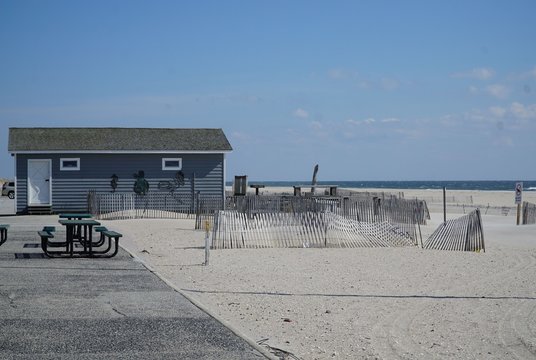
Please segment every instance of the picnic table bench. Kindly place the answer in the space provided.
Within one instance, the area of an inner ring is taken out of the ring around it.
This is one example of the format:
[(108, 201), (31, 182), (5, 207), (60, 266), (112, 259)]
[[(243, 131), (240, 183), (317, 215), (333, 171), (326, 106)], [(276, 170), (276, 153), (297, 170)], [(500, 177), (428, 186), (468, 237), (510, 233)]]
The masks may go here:
[(9, 226), (10, 225), (4, 224), (0, 224), (0, 245), (2, 245), (7, 239), (7, 233)]
[(111, 249), (112, 245), (112, 240), (116, 241), (115, 242), (115, 247), (113, 252), (102, 257), (112, 257), (116, 255), (118, 251), (118, 246), (119, 238), (123, 235), (119, 233), (114, 231), (107, 230), (102, 232), (103, 236), (108, 239), (109, 243), (107, 249), (102, 253), (106, 253)]

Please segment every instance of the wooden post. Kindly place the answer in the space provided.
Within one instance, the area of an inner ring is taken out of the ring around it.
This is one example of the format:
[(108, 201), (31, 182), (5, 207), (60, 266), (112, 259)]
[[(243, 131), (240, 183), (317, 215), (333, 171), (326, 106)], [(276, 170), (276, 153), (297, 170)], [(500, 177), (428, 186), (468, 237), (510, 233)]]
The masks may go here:
[(417, 224), (419, 233), (420, 244), (420, 248), (423, 249), (422, 232), (421, 234), (420, 220), (419, 220), (421, 212), (420, 213), (419, 209), (415, 209), (414, 214), (414, 220)]
[(315, 186), (317, 182), (317, 175), (319, 167), (318, 164), (316, 166), (315, 164), (314, 171), (312, 180), (311, 193), (314, 197), (315, 187)]
[(517, 205), (516, 224), (517, 225), (521, 224), (520, 223), (520, 216), (522, 199), (523, 183), (521, 182), (517, 182), (515, 186), (515, 202)]
[(207, 266), (209, 265), (209, 254), (210, 246), (209, 242), (210, 224), (208, 220), (206, 221), (205, 222), (205, 260), (204, 265)]
[(443, 207), (444, 219), (444, 223), (446, 223), (446, 187), (443, 187)]

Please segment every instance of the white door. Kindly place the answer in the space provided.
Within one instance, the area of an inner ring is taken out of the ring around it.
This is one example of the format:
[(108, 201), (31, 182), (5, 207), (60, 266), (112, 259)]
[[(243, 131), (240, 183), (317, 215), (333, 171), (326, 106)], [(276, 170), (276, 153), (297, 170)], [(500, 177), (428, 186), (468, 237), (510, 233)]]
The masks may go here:
[(51, 189), (50, 173), (51, 173), (51, 159), (32, 159), (28, 161), (28, 205), (51, 205), (50, 199)]

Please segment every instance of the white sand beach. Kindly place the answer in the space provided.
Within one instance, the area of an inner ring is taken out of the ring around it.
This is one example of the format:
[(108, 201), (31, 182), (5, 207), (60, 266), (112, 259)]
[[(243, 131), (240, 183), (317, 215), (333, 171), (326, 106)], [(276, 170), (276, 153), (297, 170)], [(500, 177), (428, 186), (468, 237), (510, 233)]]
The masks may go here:
[[(536, 225), (515, 226), (515, 213), (488, 215), (483, 213), (486, 253), (423, 250), (416, 248), (295, 249), (247, 249), (210, 251), (210, 264), (204, 267), (204, 231), (194, 231), (194, 220), (132, 220), (108, 221), (104, 224), (123, 233), (122, 245), (183, 292), (253, 341), (284, 350), (300, 359), (445, 359), (536, 359)], [(471, 206), (513, 207), (513, 192), (459, 191), (448, 193), (461, 199), (472, 198)], [(442, 220), (441, 204), (432, 199), (442, 197), (442, 191), (404, 191), (406, 199), (414, 196), (428, 200), (432, 218), (423, 230), (430, 234)], [(536, 203), (536, 192), (525, 192), (524, 200)], [(282, 189), (264, 189), (265, 193)], [(449, 218), (462, 215), (449, 213)]]

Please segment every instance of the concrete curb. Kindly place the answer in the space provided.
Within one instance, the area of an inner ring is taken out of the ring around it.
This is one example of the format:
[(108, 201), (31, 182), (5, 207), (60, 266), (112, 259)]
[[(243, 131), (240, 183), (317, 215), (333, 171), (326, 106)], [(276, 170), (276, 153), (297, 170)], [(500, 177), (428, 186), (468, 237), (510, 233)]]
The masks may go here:
[(217, 315), (211, 312), (210, 309), (197, 300), (193, 298), (188, 294), (184, 292), (161, 274), (123, 245), (119, 246), (128, 253), (132, 257), (142, 264), (145, 268), (158, 277), (174, 290), (183, 296), (194, 305), (223, 325), (236, 335), (241, 338), (267, 358), (273, 360), (278, 360), (280, 359), (271, 353), (251, 339), (227, 321), (221, 318)]

